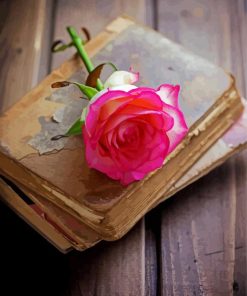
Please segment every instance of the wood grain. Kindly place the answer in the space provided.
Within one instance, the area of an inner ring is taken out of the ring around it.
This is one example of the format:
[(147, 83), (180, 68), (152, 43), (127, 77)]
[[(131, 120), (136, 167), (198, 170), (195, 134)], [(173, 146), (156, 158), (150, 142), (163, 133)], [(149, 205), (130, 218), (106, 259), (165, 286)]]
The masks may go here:
[[(243, 152), (234, 158), (234, 162), (236, 173), (236, 191), (237, 195), (236, 216), (235, 250), (234, 286), (234, 295), (238, 296), (239, 295), (243, 296), (247, 294), (247, 258), (246, 254), (247, 242), (247, 223), (246, 219), (247, 211), (247, 202), (246, 198), (247, 194), (247, 174), (246, 170), (247, 166), (247, 152)], [(238, 78), (241, 79), (240, 91), (246, 96), (247, 92), (247, 58), (246, 54), (247, 38), (247, 0), (238, 0), (234, 11), (236, 15), (235, 30), (239, 31), (239, 38), (235, 45), (241, 49), (241, 55), (236, 57), (236, 61), (233, 57), (233, 61), (235, 60), (235, 65), (240, 69)]]
[[(174, 200), (169, 203), (163, 205), (162, 214), (162, 229), (161, 233), (162, 255), (162, 295), (179, 295), (181, 291), (185, 294), (190, 295), (203, 293), (207, 295), (230, 295), (232, 290), (233, 264), (234, 247), (233, 244), (235, 239), (230, 236), (234, 234), (234, 224), (232, 223), (234, 212), (229, 213), (228, 208), (234, 206), (230, 201), (236, 197), (233, 180), (234, 176), (231, 164), (227, 164), (211, 173), (210, 175), (197, 182), (197, 186), (192, 186), (178, 194)], [(225, 231), (228, 226), (228, 233)]]
[[(58, 0), (55, 13), (54, 40), (60, 39), (64, 40), (68, 40), (68, 35), (65, 28), (69, 25), (74, 26), (79, 31), (81, 27), (87, 27), (92, 37), (96, 36), (102, 29), (118, 16), (124, 14), (131, 16), (142, 23), (145, 23), (146, 17), (146, 13), (145, 0), (132, 1), (114, 0), (106, 0), (102, 1), (92, 0), (86, 0), (82, 1), (78, 0), (69, 1), (63, 0)], [(64, 52), (54, 55), (52, 59), (52, 69), (56, 68), (65, 60), (71, 57), (71, 55), (76, 51), (72, 48)]]
[(0, 11), (1, 15), (0, 30), (1, 34), (0, 39), (0, 61), (1, 65), (0, 74), (1, 78), (0, 83), (1, 94), (0, 111), (3, 111), (12, 105), (36, 84), (38, 80), (39, 71), (41, 60), (41, 50), (42, 42), (45, 33), (44, 31), (47, 21), (46, 16), (46, 12), (48, 8), (48, 1), (43, 0), (34, 1), (30, 0), (10, 1), (5, 0), (0, 2)]
[(235, 169), (237, 173), (236, 184), (237, 205), (236, 212), (236, 223), (235, 246), (235, 257), (234, 280), (234, 295), (246, 295), (247, 289), (247, 259), (246, 255), (247, 237), (246, 217), (247, 209), (247, 203), (246, 199), (247, 193), (247, 152), (242, 152), (242, 153), (234, 157), (233, 162), (234, 160)]
[(97, 295), (128, 295), (133, 296), (140, 295), (145, 295), (145, 275), (144, 271), (145, 267), (144, 254), (144, 231), (143, 219), (138, 225), (128, 233), (125, 237), (118, 241), (109, 243), (101, 243), (93, 248), (86, 251), (80, 254), (72, 254), (71, 265), (71, 274), (74, 280), (70, 283), (72, 292), (77, 284), (80, 287), (81, 295), (86, 295), (90, 296)]
[[(14, 1), (2, 0), (0, 3), (0, 58), (1, 64), (0, 77), (0, 89), (1, 93), (0, 106), (0, 110), (3, 111), (13, 104), (41, 79), (49, 70), (49, 59), (48, 48), (50, 47), (49, 40), (46, 35), (50, 33), (45, 31), (50, 21), (52, 1), (40, 0), (35, 1), (27, 0)], [(0, 226), (1, 234), (0, 255), (1, 267), (3, 271), (1, 278), (1, 292), (5, 294), (14, 295), (18, 294), (33, 295), (45, 295), (49, 292), (52, 295), (63, 295), (67, 288), (68, 272), (68, 261), (67, 257), (59, 252), (49, 243), (1, 202), (0, 205)], [(15, 202), (12, 206), (23, 211), (23, 207), (17, 207), (18, 203)], [(45, 224), (41, 223), (41, 227), (45, 228)], [(40, 64), (42, 64), (42, 69), (40, 72)]]
[[(1, 33), (1, 40), (2, 44), (0, 52), (2, 59), (1, 75), (5, 78), (1, 80), (0, 85), (3, 95), (0, 105), (0, 111), (4, 111), (7, 107), (11, 105), (22, 95), (38, 82), (41, 77), (46, 75), (49, 69), (50, 43), (50, 32), (46, 33), (50, 27), (53, 2), (41, 1), (32, 2), (30, 1), (21, 2), (13, 1), (3, 1), (0, 3), (1, 7), (2, 21), (0, 25)], [(2, 181), (1, 186), (4, 196), (1, 198), (17, 213), (27, 222), (61, 250), (65, 253), (69, 248), (70, 244), (53, 229), (49, 224), (42, 221), (40, 217), (25, 204), (9, 187), (4, 188), (4, 181)], [(22, 10), (18, 10), (18, 5), (22, 5)], [(20, 25), (22, 20), (26, 24)]]
[[(223, 295), (231, 295), (234, 270), (235, 247), (236, 175), (233, 159), (221, 168), (212, 173), (201, 181), (179, 194), (177, 200), (173, 201), (162, 209), (162, 291), (164, 295), (176, 295), (180, 293), (188, 294), (204, 292), (208, 295), (219, 293)], [(244, 84), (242, 64), (242, 50), (239, 46), (240, 37), (236, 2), (230, 1), (177, 1), (167, 0), (158, 2), (158, 29), (172, 39), (181, 43), (190, 49), (231, 71), (237, 78), (237, 85), (242, 89)], [(222, 182), (226, 186), (219, 186)]]

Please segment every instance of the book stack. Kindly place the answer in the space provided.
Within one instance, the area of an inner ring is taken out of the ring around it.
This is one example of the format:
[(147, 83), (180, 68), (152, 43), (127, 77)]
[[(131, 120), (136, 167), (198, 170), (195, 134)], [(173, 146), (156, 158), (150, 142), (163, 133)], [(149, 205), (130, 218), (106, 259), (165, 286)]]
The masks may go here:
[[(140, 84), (156, 88), (163, 83), (180, 84), (182, 91), (180, 97), (180, 104), (190, 130), (185, 138), (166, 159), (163, 167), (153, 172), (141, 181), (133, 183), (126, 187), (95, 170), (89, 169), (84, 159), (83, 142), (80, 136), (65, 138), (58, 141), (50, 141), (53, 136), (64, 133), (79, 115), (85, 103), (80, 97), (80, 93), (72, 86), (57, 90), (51, 89), (51, 84), (56, 81), (68, 80), (81, 82), (85, 81), (86, 75), (80, 59), (76, 56), (63, 64), (16, 104), (0, 117), (0, 184), (2, 199), (20, 215), (63, 252), (73, 249), (84, 250), (103, 240), (117, 240), (125, 234), (152, 208), (184, 187), (193, 182), (220, 164), (234, 153), (246, 147), (247, 141), (246, 129), (247, 125), (245, 103), (236, 89), (234, 77), (228, 74), (224, 70), (197, 56), (152, 30), (141, 26), (126, 17), (120, 17), (107, 26), (103, 32), (86, 44), (86, 49), (95, 64), (111, 61), (117, 65), (119, 69), (127, 69), (131, 66), (142, 75)], [(28, 202), (22, 198), (22, 193), (29, 198)]]

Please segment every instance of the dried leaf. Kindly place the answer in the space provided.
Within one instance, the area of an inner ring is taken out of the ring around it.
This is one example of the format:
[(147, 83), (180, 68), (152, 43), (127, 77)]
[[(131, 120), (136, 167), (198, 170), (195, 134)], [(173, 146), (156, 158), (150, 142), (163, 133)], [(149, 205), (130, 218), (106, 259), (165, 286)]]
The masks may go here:
[(71, 84), (70, 82), (66, 81), (58, 81), (60, 82), (56, 82), (51, 85), (52, 88), (58, 88), (65, 87)]
[(58, 52), (63, 51), (69, 47), (70, 47), (74, 44), (71, 42), (68, 44), (67, 44), (62, 40), (58, 40), (54, 42), (51, 48), (51, 51), (54, 52)]
[(91, 38), (91, 37), (90, 33), (88, 29), (84, 27), (81, 28), (81, 29), (84, 34), (86, 38), (87, 43)]
[(109, 63), (104, 63), (99, 65), (91, 72), (89, 74), (86, 81), (86, 85), (95, 88), (97, 85), (97, 81), (100, 77), (102, 71), (105, 65), (109, 65), (115, 70), (113, 71), (117, 71), (117, 70), (116, 66), (112, 63), (108, 62)]

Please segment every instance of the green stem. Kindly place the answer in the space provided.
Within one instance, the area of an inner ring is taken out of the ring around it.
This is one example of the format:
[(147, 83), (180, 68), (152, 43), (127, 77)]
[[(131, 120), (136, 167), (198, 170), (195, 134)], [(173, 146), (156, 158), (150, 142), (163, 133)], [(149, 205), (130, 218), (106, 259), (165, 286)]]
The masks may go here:
[[(73, 27), (67, 27), (67, 30), (72, 40), (72, 41), (85, 65), (86, 68), (89, 73), (93, 71), (94, 70), (94, 66), (85, 49), (82, 43), (82, 40), (78, 35), (76, 31)], [(100, 90), (104, 89), (104, 87), (101, 81), (98, 78), (97, 83), (97, 90), (101, 91)]]

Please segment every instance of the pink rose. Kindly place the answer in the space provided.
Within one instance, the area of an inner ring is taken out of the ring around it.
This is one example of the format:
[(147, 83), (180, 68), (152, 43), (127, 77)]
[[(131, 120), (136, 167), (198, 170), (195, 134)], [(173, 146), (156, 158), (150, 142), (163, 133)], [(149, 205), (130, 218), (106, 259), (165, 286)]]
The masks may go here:
[(118, 180), (124, 185), (143, 178), (150, 172), (161, 167), (167, 155), (179, 144), (186, 134), (188, 130), (183, 114), (180, 110), (178, 104), (178, 96), (180, 87), (167, 84), (163, 84), (157, 90), (150, 88), (125, 85), (109, 88), (100, 92), (93, 98), (84, 114), (85, 118), (85, 124), (83, 128), (83, 134), (85, 146), (85, 154), (86, 160), (90, 168), (96, 169), (104, 173), (113, 179)]

